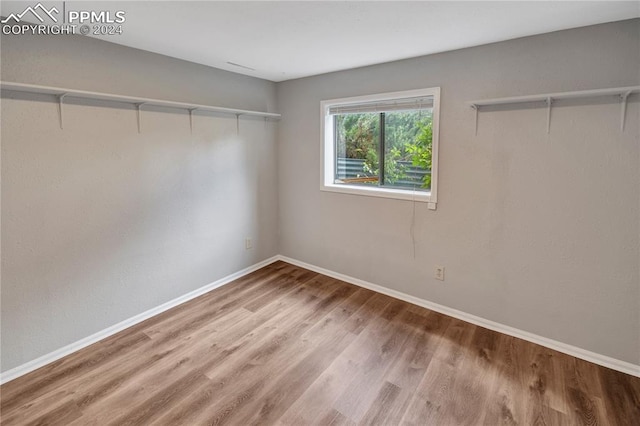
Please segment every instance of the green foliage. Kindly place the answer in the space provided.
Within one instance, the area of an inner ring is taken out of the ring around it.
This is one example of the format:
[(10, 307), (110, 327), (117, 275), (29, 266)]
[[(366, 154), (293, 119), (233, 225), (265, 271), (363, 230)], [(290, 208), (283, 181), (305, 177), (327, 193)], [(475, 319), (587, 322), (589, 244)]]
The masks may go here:
[[(384, 115), (385, 121), (385, 159), (384, 163), (385, 184), (394, 185), (399, 181), (409, 179), (406, 163), (411, 162), (412, 166), (421, 168), (425, 170), (431, 170), (432, 160), (432, 117), (430, 111), (409, 111), (407, 112), (391, 112)], [(337, 124), (337, 147), (338, 156), (348, 158), (364, 160), (363, 170), (364, 176), (377, 176), (380, 170), (379, 155), (380, 113), (363, 113), (361, 114), (346, 114), (336, 116)], [(429, 172), (422, 178), (421, 188), (429, 189), (431, 184), (431, 176)]]
[(366, 159), (368, 152), (377, 150), (377, 136), (379, 132), (379, 123), (377, 118), (377, 114), (350, 114), (348, 115), (338, 116), (340, 137), (338, 147), (338, 152), (344, 153), (347, 158)]
[(385, 178), (385, 183), (390, 184), (394, 184), (398, 181), (406, 177), (406, 167), (398, 161), (400, 161), (402, 157), (402, 154), (400, 149), (394, 146), (391, 150), (385, 153), (385, 162), (384, 166)]
[(378, 175), (379, 169), (379, 160), (377, 151), (371, 150), (366, 153), (366, 157), (363, 166), (363, 171), (368, 175)]
[[(420, 167), (427, 170), (431, 170), (432, 164), (432, 121), (430, 120), (421, 120), (419, 123), (420, 130), (414, 142), (406, 145), (407, 152), (410, 154), (412, 163), (415, 167)], [(424, 188), (430, 188), (431, 182), (431, 173), (424, 175), (422, 186)]]
[[(406, 177), (406, 168), (403, 164), (399, 163), (402, 157), (400, 149), (393, 147), (390, 151), (385, 153), (384, 175), (386, 184), (394, 184), (398, 181)], [(363, 166), (363, 170), (366, 174), (373, 175), (379, 175), (379, 160), (377, 151), (369, 151)]]
[(388, 149), (392, 148), (396, 148), (400, 149), (404, 160), (406, 156), (404, 146), (414, 140), (420, 129), (416, 126), (425, 113), (417, 111), (412, 112), (392, 112), (385, 114), (385, 134), (386, 138), (385, 142)]

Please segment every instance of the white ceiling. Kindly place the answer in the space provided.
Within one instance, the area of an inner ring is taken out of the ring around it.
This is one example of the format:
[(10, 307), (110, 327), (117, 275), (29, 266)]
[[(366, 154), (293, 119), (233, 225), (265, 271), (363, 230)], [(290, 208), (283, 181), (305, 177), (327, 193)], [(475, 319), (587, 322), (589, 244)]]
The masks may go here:
[[(104, 40), (223, 69), (275, 81), (280, 81), (462, 48), (570, 28), (640, 17), (640, 1), (613, 2), (609, 1), (533, 2), (439, 1), (385, 2), (359, 1), (339, 2), (315, 1), (290, 2), (198, 1), (166, 1), (126, 2), (110, 1), (106, 2), (67, 2), (66, 9), (103, 10), (123, 10), (127, 13), (122, 35), (102, 36)], [(24, 9), (12, 2), (2, 2), (2, 15)], [(255, 69), (251, 70), (232, 65), (228, 61)]]

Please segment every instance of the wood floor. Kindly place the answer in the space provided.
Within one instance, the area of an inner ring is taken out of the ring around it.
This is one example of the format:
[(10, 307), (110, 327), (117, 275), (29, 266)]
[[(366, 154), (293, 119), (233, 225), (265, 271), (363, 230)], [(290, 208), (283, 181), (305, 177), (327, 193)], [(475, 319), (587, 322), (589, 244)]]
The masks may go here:
[(385, 425), (577, 425), (581, 424), (640, 425), (640, 380), (500, 333), (491, 331), (282, 262), (278, 262), (0, 387), (1, 425), (190, 425), (213, 424), (347, 425), (360, 424)]

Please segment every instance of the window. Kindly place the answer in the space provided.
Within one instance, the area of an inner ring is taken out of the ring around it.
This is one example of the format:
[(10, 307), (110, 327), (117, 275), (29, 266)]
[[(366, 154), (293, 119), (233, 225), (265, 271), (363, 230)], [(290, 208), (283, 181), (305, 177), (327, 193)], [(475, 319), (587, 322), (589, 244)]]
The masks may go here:
[(438, 144), (439, 88), (426, 89), (321, 101), (323, 136), (322, 190), (355, 194), (429, 202), (429, 208), (435, 209), (437, 201), (437, 162)]

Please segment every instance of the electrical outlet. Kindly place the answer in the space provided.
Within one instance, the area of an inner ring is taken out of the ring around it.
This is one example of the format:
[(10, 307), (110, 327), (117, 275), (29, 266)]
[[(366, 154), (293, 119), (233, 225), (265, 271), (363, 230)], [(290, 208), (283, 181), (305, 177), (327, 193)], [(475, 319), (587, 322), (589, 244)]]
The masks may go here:
[(252, 248), (252, 239), (250, 238), (246, 238), (245, 241), (245, 249), (248, 250)]
[(435, 268), (434, 272), (434, 276), (436, 280), (444, 281), (444, 277), (445, 269), (443, 266), (440, 266), (436, 265)]

